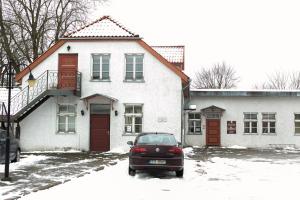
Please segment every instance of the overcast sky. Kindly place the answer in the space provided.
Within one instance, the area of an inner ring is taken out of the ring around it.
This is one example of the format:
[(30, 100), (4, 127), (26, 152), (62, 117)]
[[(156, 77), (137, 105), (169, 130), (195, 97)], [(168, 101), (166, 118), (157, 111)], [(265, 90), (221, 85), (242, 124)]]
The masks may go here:
[(95, 12), (95, 18), (106, 14), (110, 15), (132, 31), (140, 35), (149, 45), (185, 45), (186, 49), (185, 54), (185, 62), (186, 72), (192, 79), (196, 70), (202, 67), (212, 66), (215, 63), (224, 61), (235, 68), (241, 79), (238, 88), (245, 89), (252, 88), (255, 83), (259, 83), (266, 79), (266, 74), (276, 71), (290, 71), (300, 70), (300, 58), (299, 54), (300, 46), (300, 2), (296, 0), (110, 0), (110, 2)]

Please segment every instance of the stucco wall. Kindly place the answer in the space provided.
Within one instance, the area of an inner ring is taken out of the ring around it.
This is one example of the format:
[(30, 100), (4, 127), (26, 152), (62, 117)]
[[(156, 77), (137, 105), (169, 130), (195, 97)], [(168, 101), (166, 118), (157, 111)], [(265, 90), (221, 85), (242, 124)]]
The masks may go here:
[[(226, 109), (221, 119), (221, 146), (227, 146), (238, 145), (248, 147), (260, 147), (265, 148), (270, 147), (270, 144), (285, 145), (293, 144), (297, 147), (300, 147), (300, 136), (294, 134), (294, 113), (300, 112), (300, 97), (193, 97), (189, 103), (192, 104), (197, 105), (197, 109), (198, 113), (202, 109), (214, 105)], [(258, 134), (253, 135), (245, 134), (244, 131), (244, 112), (258, 112)], [(276, 134), (273, 135), (269, 134), (262, 134), (262, 112), (276, 112)], [(193, 145), (202, 146), (206, 144), (205, 140), (206, 138), (206, 121), (204, 116), (202, 116), (202, 135), (188, 135), (186, 126), (185, 133), (186, 143), (189, 145)], [(236, 121), (237, 130), (237, 134), (227, 134), (227, 121)], [(187, 122), (187, 114), (185, 119)]]
[[(103, 94), (117, 99), (118, 101), (113, 104), (114, 109), (111, 113), (111, 122), (110, 131), (111, 149), (118, 147), (128, 148), (126, 142), (134, 139), (134, 136), (124, 136), (124, 103), (136, 103), (143, 104), (143, 131), (149, 132), (154, 131), (170, 132), (175, 134), (177, 139), (180, 140), (181, 100), (181, 79), (172, 71), (162, 64), (155, 58), (141, 47), (136, 41), (95, 41), (75, 42), (66, 43), (37, 67), (31, 71), (36, 78), (46, 70), (57, 70), (59, 53), (78, 53), (78, 69), (82, 74), (82, 97), (97, 93)], [(57, 148), (69, 147), (84, 150), (89, 150), (89, 110), (79, 98), (72, 98), (66, 97), (54, 98), (52, 97), (27, 117), (21, 123), (21, 144), (24, 150), (51, 150)], [(56, 133), (56, 115), (57, 103), (62, 102), (69, 102), (77, 104), (76, 134), (71, 135), (61, 135)], [(144, 53), (144, 83), (132, 83), (124, 82), (125, 72), (125, 53)], [(90, 82), (91, 55), (92, 53), (110, 53), (110, 74), (111, 82)], [(88, 103), (102, 103), (106, 101), (105, 99), (97, 98)], [(26, 80), (29, 78), (26, 76), (22, 79), (24, 88), (27, 85)], [(167, 118), (167, 122), (158, 122), (159, 117)], [(71, 46), (70, 52), (67, 52), (67, 45)], [(85, 112), (84, 116), (79, 115), (81, 110)], [(114, 111), (117, 110), (119, 114), (115, 116)]]

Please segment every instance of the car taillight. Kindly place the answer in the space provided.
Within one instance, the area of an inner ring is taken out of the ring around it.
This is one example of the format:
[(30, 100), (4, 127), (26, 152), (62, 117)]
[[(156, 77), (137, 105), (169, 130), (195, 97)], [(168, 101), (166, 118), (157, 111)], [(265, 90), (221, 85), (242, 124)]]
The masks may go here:
[(143, 153), (147, 151), (146, 148), (140, 147), (133, 147), (131, 150), (132, 153)]
[(182, 149), (179, 147), (173, 147), (168, 150), (170, 153), (178, 154), (182, 154)]

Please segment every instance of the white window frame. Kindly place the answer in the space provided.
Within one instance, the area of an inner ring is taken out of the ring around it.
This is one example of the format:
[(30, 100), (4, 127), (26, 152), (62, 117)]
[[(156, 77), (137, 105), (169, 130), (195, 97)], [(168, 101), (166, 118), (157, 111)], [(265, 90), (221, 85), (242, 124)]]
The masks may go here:
[[(76, 133), (76, 125), (77, 123), (76, 124), (77, 109), (77, 105), (75, 104), (57, 104), (57, 133)], [(59, 107), (62, 106), (74, 106), (75, 112), (76, 113), (60, 113), (59, 111)], [(66, 116), (65, 129), (65, 131), (63, 131), (59, 130), (59, 117), (62, 116)], [(74, 124), (74, 128), (75, 130), (73, 131), (69, 131), (69, 117), (71, 116), (75, 118)]]
[[(91, 56), (91, 80), (96, 81), (109, 81), (110, 79), (110, 59), (111, 57), (109, 53), (92, 53)], [(96, 72), (99, 72), (99, 78), (95, 78), (93, 77), (94, 69), (94, 60), (93, 56), (100, 56), (99, 71)], [(103, 71), (103, 56), (108, 56), (109, 59), (108, 64), (108, 71)], [(103, 79), (103, 72), (108, 72), (108, 78)]]
[[(275, 112), (264, 112), (263, 114), (262, 112), (262, 134), (276, 134), (277, 131), (276, 114)], [(263, 119), (263, 115), (266, 115), (264, 114), (271, 115), (275, 115), (275, 119), (270, 119), (268, 116), (268, 119)], [(272, 122), (275, 122), (275, 126), (273, 127), (270, 126), (271, 121)], [(275, 132), (273, 133), (270, 132), (270, 129), (273, 128), (275, 129)], [(267, 122), (268, 126), (266, 127), (264, 127), (264, 122)], [(266, 128), (267, 128), (267, 132), (264, 132), (263, 129)]]
[[(124, 131), (126, 135), (133, 135), (133, 134), (135, 135), (139, 133), (140, 133), (140, 132), (136, 132), (135, 129), (135, 124), (136, 126), (135, 119), (137, 117), (141, 117), (141, 131), (142, 133), (143, 129), (143, 104), (124, 104)], [(131, 132), (127, 132), (126, 129), (126, 117), (132, 117), (132, 119), (131, 126), (132, 130)], [(126, 113), (126, 107), (128, 107), (129, 106), (133, 106), (133, 113)], [(141, 107), (141, 113), (134, 113), (134, 107), (137, 106)]]
[[(258, 113), (256, 112), (245, 112), (243, 113), (244, 117), (244, 134), (258, 134)], [(256, 114), (256, 119), (247, 119), (246, 120), (245, 115), (248, 114), (251, 116), (252, 114)], [(249, 132), (245, 132), (245, 122), (249, 122), (249, 127), (246, 128), (249, 128)], [(252, 122), (256, 122), (256, 127), (252, 127)], [(253, 129), (256, 128), (256, 132), (253, 132)]]
[(296, 113), (294, 113), (294, 131), (295, 135), (300, 135), (300, 132), (296, 132), (296, 128), (300, 128), (300, 126), (298, 127), (296, 126), (296, 122), (300, 122), (300, 119), (296, 119), (296, 115), (300, 115), (300, 113), (298, 112)]
[[(143, 53), (126, 53), (125, 56), (125, 76), (124, 80), (127, 81), (144, 81), (144, 63), (145, 57)], [(138, 71), (138, 72), (142, 72), (142, 78), (140, 79), (136, 79), (136, 57), (138, 56), (142, 56), (143, 58), (142, 66), (143, 70), (142, 71)], [(132, 79), (128, 79), (126, 73), (127, 75), (127, 61), (126, 56), (133, 56), (133, 69), (132, 74), (133, 72), (133, 77)]]
[[(200, 112), (192, 112), (188, 113), (188, 134), (193, 135), (202, 135), (202, 131), (201, 114)], [(200, 122), (200, 132), (196, 132), (196, 122)], [(194, 132), (191, 132), (190, 129), (190, 122), (193, 122), (193, 128)], [(196, 113), (197, 114), (199, 114), (200, 118), (198, 119), (195, 118)], [(193, 114), (194, 116), (194, 118), (192, 119), (190, 119), (190, 114)]]

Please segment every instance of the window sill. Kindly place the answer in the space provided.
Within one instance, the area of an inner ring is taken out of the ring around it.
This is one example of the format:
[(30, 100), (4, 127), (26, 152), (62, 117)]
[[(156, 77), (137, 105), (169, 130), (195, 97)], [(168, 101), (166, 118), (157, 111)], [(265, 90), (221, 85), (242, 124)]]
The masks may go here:
[(188, 133), (185, 135), (198, 135), (199, 136), (203, 134), (201, 133)]
[(262, 135), (267, 136), (276, 136), (278, 134), (276, 133), (262, 133)]
[(57, 135), (72, 135), (76, 134), (76, 132), (56, 132)]
[(130, 83), (145, 83), (145, 80), (143, 79), (141, 80), (123, 80), (123, 82)]
[(111, 80), (110, 79), (106, 80), (96, 79), (90, 79), (90, 82), (111, 82)]
[(122, 136), (137, 136), (139, 134), (137, 133), (129, 133), (131, 134), (127, 133), (123, 133)]
[(260, 135), (257, 133), (243, 133), (243, 135)]
[(300, 133), (295, 133), (294, 136), (300, 136)]

